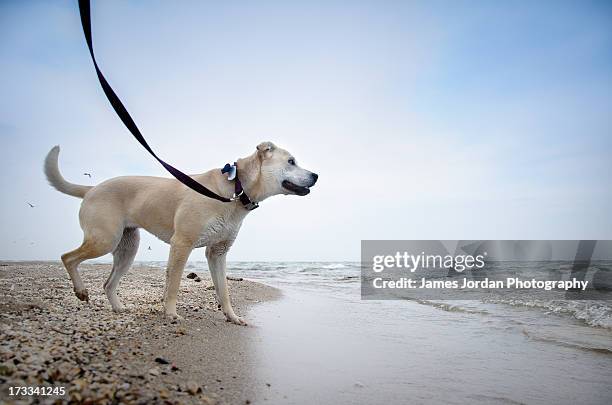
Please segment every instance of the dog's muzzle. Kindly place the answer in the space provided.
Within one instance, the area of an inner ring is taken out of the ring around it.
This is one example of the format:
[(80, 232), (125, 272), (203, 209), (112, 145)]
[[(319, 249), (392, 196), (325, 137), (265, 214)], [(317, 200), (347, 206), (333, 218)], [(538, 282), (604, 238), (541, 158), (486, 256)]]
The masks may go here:
[(300, 196), (304, 196), (310, 193), (310, 187), (314, 186), (319, 176), (315, 173), (311, 173), (311, 184), (307, 186), (301, 186), (291, 182), (285, 179), (282, 183), (283, 188), (295, 194)]

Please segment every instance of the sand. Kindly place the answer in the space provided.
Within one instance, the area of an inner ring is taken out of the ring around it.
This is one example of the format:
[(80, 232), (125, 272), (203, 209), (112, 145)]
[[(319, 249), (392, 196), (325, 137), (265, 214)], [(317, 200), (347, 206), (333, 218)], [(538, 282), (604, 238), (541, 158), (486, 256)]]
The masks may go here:
[[(163, 270), (136, 265), (122, 280), (117, 293), (128, 311), (118, 314), (112, 312), (102, 287), (110, 271), (110, 264), (83, 264), (80, 272), (89, 291), (90, 303), (81, 302), (74, 296), (71, 283), (61, 264), (56, 262), (6, 262), (0, 265), (0, 399), (11, 402), (20, 398), (8, 396), (10, 386), (63, 386), (67, 388), (64, 398), (86, 403), (108, 403), (119, 401), (127, 403), (249, 403), (256, 400), (256, 392), (261, 389), (253, 378), (254, 360), (250, 341), (257, 329), (252, 326), (242, 327), (227, 323), (215, 300), (211, 281), (203, 276), (201, 283), (186, 278), (188, 271), (184, 274), (179, 294), (178, 313), (184, 317), (184, 321), (170, 321), (164, 317), (161, 302), (165, 277)], [(277, 298), (281, 294), (274, 288), (245, 280), (228, 282), (235, 311), (243, 317), (248, 308), (256, 303)], [(58, 397), (40, 397), (36, 400), (55, 401)], [(34, 397), (28, 397), (25, 402), (32, 402)]]

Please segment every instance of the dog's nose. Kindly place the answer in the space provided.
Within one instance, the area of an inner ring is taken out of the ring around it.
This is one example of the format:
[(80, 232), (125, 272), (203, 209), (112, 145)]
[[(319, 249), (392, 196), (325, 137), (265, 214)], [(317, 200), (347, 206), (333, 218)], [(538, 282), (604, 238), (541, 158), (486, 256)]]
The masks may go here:
[(314, 173), (311, 173), (311, 175), (313, 182), (313, 186), (314, 184), (314, 182), (315, 184), (318, 178), (318, 174)]

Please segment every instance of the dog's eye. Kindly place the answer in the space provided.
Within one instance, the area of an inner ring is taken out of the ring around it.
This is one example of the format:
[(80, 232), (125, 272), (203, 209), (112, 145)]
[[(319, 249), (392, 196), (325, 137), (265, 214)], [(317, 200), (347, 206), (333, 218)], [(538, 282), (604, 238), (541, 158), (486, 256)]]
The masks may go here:
[(288, 161), (288, 162), (290, 165), (294, 165), (296, 164), (294, 159), (292, 158), (291, 157)]

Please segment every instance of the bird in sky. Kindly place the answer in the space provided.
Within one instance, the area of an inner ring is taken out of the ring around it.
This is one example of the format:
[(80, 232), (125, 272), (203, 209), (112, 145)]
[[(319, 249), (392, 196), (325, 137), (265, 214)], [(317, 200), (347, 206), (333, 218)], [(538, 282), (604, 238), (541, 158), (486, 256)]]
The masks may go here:
[(148, 250), (152, 250), (151, 245), (150, 247), (149, 245)]
[(35, 206), (35, 205), (29, 202), (26, 203), (32, 208), (36, 207)]
[(93, 176), (89, 173), (83, 173), (84, 176), (88, 176), (90, 178)]

